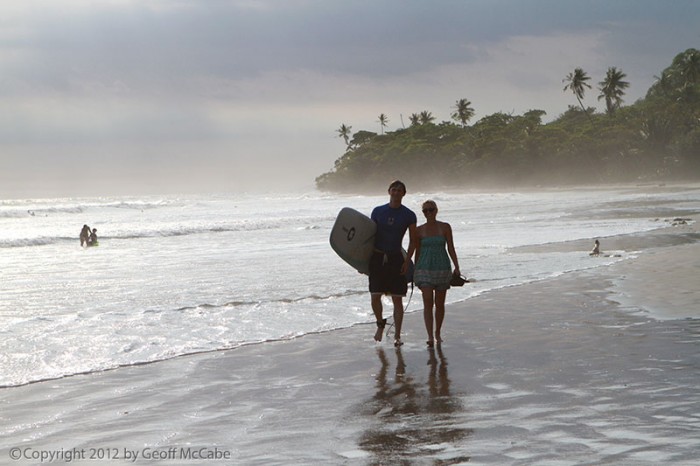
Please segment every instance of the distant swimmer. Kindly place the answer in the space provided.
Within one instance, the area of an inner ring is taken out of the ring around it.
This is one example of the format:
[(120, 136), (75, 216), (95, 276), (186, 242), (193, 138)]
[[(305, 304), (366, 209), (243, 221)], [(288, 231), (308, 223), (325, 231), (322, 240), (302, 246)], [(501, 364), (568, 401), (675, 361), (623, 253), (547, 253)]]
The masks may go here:
[(81, 246), (88, 246), (88, 244), (91, 232), (90, 228), (88, 225), (84, 225), (80, 233), (80, 242)]
[(594, 247), (590, 253), (588, 254), (591, 256), (599, 256), (601, 253), (600, 248), (600, 244), (599, 240), (596, 239), (594, 243)]
[(93, 228), (91, 233), (89, 237), (88, 246), (98, 246), (97, 232), (97, 228)]

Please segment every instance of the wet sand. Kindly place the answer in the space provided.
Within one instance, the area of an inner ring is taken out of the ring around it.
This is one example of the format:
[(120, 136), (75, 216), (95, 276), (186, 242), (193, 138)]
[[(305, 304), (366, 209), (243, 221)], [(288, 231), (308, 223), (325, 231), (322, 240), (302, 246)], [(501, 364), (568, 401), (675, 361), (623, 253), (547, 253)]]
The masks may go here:
[[(700, 447), (700, 317), (686, 318), (700, 309), (700, 243), (693, 242), (697, 224), (660, 230), (639, 238), (623, 237), (602, 240), (604, 250), (616, 241), (615, 250), (636, 251), (639, 257), (615, 265), (496, 291), (448, 306), (442, 347), (426, 349), (421, 312), (408, 313), (404, 324), (406, 345), (394, 350), (390, 338), (380, 345), (373, 343), (374, 325), (364, 325), (290, 340), (262, 344), (0, 390), (0, 463), (13, 464), (55, 463), (96, 464), (424, 464), (564, 465), (569, 464), (696, 464)], [(590, 244), (580, 247), (586, 255)]]

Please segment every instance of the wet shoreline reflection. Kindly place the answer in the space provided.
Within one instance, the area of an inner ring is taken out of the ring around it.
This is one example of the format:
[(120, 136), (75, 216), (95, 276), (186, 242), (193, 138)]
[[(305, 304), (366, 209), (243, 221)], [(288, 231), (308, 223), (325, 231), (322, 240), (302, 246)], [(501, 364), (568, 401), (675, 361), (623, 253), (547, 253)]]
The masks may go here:
[[(415, 457), (440, 456), (441, 464), (451, 464), (469, 461), (469, 457), (461, 455), (464, 440), (473, 433), (472, 429), (461, 427), (460, 422), (464, 408), (460, 399), (451, 393), (447, 359), (442, 348), (438, 346), (427, 350), (427, 384), (421, 381), (419, 368), (408, 370), (401, 348), (395, 350), (395, 369), (391, 371), (392, 359), (383, 348), (377, 348), (377, 354), (380, 365), (376, 376), (375, 393), (361, 408), (362, 416), (370, 418), (369, 425), (359, 440), (359, 446), (372, 455), (372, 463), (393, 464), (409, 461)], [(450, 452), (457, 456), (451, 457)]]

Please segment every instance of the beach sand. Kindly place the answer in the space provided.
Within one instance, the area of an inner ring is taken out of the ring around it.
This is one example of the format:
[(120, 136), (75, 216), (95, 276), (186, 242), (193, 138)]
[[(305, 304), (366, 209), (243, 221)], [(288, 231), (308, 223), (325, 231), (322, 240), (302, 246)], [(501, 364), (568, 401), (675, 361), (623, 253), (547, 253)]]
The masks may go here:
[[(404, 324), (406, 345), (395, 350), (389, 337), (382, 345), (373, 343), (374, 324), (313, 335), (49, 381), (0, 390), (0, 463), (31, 464), (49, 463), (49, 456), (74, 464), (327, 464), (482, 464), (506, 465), (627, 464), (633, 465), (696, 464), (700, 454), (700, 316), (685, 318), (700, 309), (700, 245), (695, 224), (668, 228), (645, 235), (603, 239), (602, 247), (640, 256), (618, 264), (495, 291), (448, 306), (442, 347), (426, 349), (421, 311), (408, 314)], [(580, 244), (581, 254), (587, 254), (591, 244)]]

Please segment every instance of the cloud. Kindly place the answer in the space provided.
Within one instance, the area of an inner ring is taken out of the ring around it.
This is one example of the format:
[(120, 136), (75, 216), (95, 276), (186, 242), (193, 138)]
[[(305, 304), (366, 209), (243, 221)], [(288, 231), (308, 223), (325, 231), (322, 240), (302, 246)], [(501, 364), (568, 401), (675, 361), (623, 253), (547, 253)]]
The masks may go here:
[[(638, 0), (567, 2), (551, 0), (515, 1), (511, 0), (441, 1), (433, 2), (396, 0), (343, 2), (323, 0), (231, 1), (170, 1), (160, 0), (93, 2), (82, 0), (43, 2), (41, 11), (36, 0), (9, 3), (28, 5), (8, 16), (1, 31), (0, 68), (4, 73), (4, 92), (93, 94), (97, 91), (115, 94), (126, 92), (146, 94), (151, 98), (196, 97), (209, 91), (201, 82), (250, 80), (272, 73), (310, 72), (326, 75), (385, 80), (454, 65), (476, 64), (483, 56), (481, 50), (507, 42), (515, 37), (545, 37), (585, 35), (607, 31), (611, 32), (610, 51), (617, 55), (651, 46), (671, 24), (691, 25), (699, 10), (687, 1), (669, 2)], [(573, 44), (567, 53), (576, 58), (580, 50)], [(651, 27), (655, 34), (638, 34), (642, 29)], [(644, 9), (652, 11), (653, 17), (641, 15)]]
[[(0, 3), (0, 169), (36, 178), (35, 186), (76, 186), (75, 180), (94, 179), (97, 187), (117, 186), (126, 179), (149, 189), (160, 175), (175, 180), (197, 179), (201, 186), (237, 184), (273, 173), (307, 186), (320, 173), (330, 169), (344, 147), (333, 132), (343, 122), (358, 129), (378, 130), (377, 115), (389, 114), (391, 130), (411, 113), (426, 110), (447, 121), (456, 99), (469, 98), (479, 117), (498, 111), (521, 113), (533, 108), (545, 109), (552, 119), (574, 102), (563, 90), (562, 78), (576, 66), (582, 66), (597, 83), (609, 65), (622, 68), (631, 84), (626, 100), (629, 104), (641, 96), (674, 55), (699, 42), (700, 4), (691, 0), (631, 0), (571, 2), (556, 0), (435, 0), (237, 0), (10, 0)], [(585, 103), (597, 106), (595, 91), (590, 91)]]

